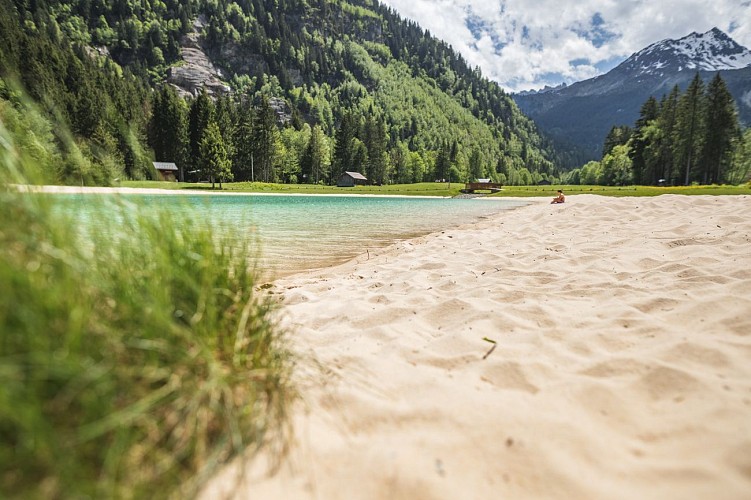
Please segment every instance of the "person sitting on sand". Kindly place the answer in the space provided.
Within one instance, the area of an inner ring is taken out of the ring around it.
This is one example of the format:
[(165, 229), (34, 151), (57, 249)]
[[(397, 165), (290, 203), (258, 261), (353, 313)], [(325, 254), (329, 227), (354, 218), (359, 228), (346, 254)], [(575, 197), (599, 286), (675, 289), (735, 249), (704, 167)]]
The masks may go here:
[(557, 190), (558, 194), (551, 202), (551, 204), (565, 203), (565, 197), (562, 191), (563, 190)]

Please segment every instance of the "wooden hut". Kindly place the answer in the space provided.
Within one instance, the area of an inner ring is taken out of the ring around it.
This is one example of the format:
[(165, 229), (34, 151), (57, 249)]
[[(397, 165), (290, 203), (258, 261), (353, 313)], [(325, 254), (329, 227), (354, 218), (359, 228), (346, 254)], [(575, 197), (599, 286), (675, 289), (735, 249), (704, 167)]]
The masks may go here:
[(177, 181), (176, 175), (179, 170), (175, 163), (169, 162), (151, 162), (162, 180), (166, 181), (175, 182)]
[(352, 187), (360, 185), (367, 185), (367, 178), (361, 174), (357, 172), (344, 172), (339, 179), (337, 183), (337, 187)]
[(465, 188), (460, 190), (463, 193), (468, 194), (472, 194), (479, 190), (488, 191), (491, 193), (496, 193), (502, 189), (502, 184), (496, 183), (491, 182), (491, 179), (476, 179), (476, 182), (470, 182), (465, 184)]

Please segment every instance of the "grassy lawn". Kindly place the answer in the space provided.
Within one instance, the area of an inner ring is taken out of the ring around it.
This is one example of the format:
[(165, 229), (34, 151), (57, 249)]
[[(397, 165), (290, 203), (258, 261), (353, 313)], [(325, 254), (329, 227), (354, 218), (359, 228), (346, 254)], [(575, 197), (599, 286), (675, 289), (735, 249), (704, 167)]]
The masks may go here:
[[(228, 192), (270, 193), (303, 194), (361, 194), (384, 195), (421, 196), (439, 196), (448, 197), (458, 195), (460, 189), (464, 187), (464, 183), (451, 183), (449, 188), (449, 184), (443, 183), (426, 183), (374, 186), (360, 186), (349, 188), (330, 186), (302, 184), (281, 184), (252, 182), (240, 182), (236, 183), (224, 183), (221, 191)], [(125, 181), (119, 184), (123, 187), (198, 190), (211, 190), (211, 184), (205, 183), (183, 183), (148, 181)], [(216, 184), (216, 191), (220, 186)]]
[(541, 196), (555, 196), (557, 189), (562, 189), (567, 196), (579, 194), (594, 194), (606, 196), (658, 196), (664, 194), (703, 195), (728, 195), (751, 194), (751, 187), (748, 183), (740, 186), (718, 185), (662, 187), (650, 186), (625, 186), (621, 187), (611, 186), (572, 185), (556, 186), (504, 186), (503, 191), (493, 196), (511, 196), (518, 197)]
[[(223, 183), (221, 191), (228, 192), (310, 194), (363, 194), (417, 196), (438, 196), (447, 197), (459, 195), (464, 183), (424, 183), (377, 186), (361, 186), (350, 188), (301, 184), (281, 184), (240, 182), (240, 183)], [(701, 195), (728, 195), (751, 194), (751, 185), (746, 184), (738, 186), (721, 185), (664, 187), (646, 186), (622, 186), (624, 187), (578, 185), (552, 186), (505, 186), (501, 192), (491, 195), (497, 197), (515, 197), (554, 196), (557, 189), (562, 189), (566, 195), (587, 194), (596, 194), (606, 196), (656, 196), (664, 194)], [(124, 187), (141, 188), (154, 188), (182, 190), (211, 190), (211, 185), (204, 183), (183, 183), (148, 181), (125, 181), (120, 184)]]

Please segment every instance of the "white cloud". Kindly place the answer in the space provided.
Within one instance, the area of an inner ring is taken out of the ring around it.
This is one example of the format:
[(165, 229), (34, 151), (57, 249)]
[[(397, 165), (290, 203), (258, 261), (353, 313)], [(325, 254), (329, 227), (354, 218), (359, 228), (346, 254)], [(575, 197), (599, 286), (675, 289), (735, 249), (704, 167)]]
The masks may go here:
[[(740, 44), (751, 49), (751, 0), (629, 0), (461, 0), (381, 0), (405, 17), (416, 21), (433, 35), (444, 40), (460, 52), (471, 66), (479, 66), (485, 75), (512, 91), (554, 85), (563, 81), (570, 83), (595, 76), (609, 69), (632, 54), (652, 43), (668, 38), (680, 38), (694, 31), (703, 33), (716, 26), (727, 33)], [(474, 32), (466, 25), (470, 15), (477, 23)]]

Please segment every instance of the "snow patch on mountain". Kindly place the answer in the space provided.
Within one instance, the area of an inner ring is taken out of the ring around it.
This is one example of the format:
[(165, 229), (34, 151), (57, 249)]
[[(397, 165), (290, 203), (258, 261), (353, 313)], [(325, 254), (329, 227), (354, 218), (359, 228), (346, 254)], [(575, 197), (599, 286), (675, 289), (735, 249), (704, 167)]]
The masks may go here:
[(640, 75), (661, 74), (668, 70), (674, 69), (678, 71), (714, 71), (739, 69), (751, 66), (751, 51), (738, 44), (719, 29), (715, 28), (703, 34), (693, 33), (678, 40), (667, 39), (653, 44), (628, 58), (621, 66), (626, 70)]

